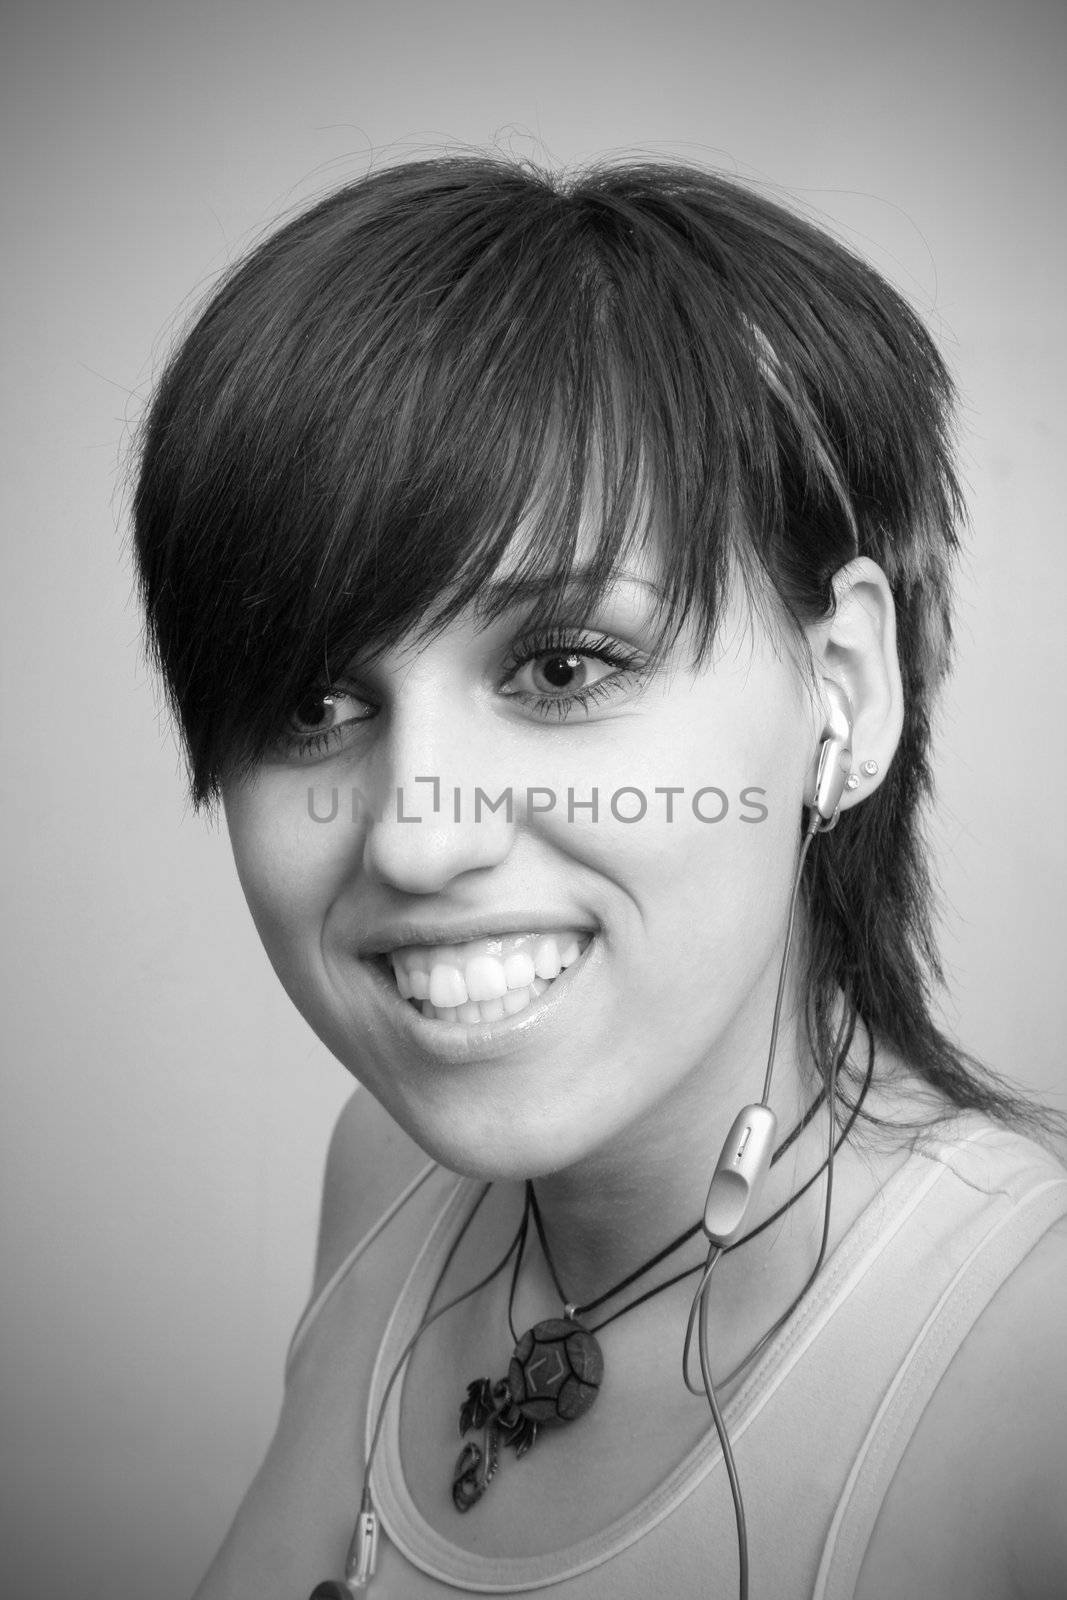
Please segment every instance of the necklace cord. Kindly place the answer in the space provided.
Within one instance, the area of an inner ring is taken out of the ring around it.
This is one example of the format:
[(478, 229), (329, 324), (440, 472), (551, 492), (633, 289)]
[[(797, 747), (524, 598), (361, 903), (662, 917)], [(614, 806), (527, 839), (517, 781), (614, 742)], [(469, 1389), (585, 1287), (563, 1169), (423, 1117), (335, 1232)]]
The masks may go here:
[[(567, 1294), (563, 1288), (548, 1245), (543, 1220), (532, 1181), (527, 1180), (526, 1187), (527, 1203), (532, 1214), (542, 1253), (552, 1279), (554, 1287), (561, 1301), (565, 1305), (569, 1303)], [(615, 1292), (626, 1286), (626, 1282), (617, 1286)], [(642, 1275), (640, 1269), (636, 1276)]]
[(517, 1344), (520, 1337), (515, 1324), (514, 1315), (514, 1306), (528, 1232), (530, 1213), (530, 1187), (527, 1183), (523, 1212), (518, 1232), (512, 1246), (516, 1251), (509, 1290), (507, 1309), (509, 1328), (513, 1341)]
[(771, 1158), (770, 1165), (774, 1165), (788, 1150), (810, 1124), (827, 1098), (827, 1090), (824, 1083), (804, 1114), (794, 1126), (774, 1152)]

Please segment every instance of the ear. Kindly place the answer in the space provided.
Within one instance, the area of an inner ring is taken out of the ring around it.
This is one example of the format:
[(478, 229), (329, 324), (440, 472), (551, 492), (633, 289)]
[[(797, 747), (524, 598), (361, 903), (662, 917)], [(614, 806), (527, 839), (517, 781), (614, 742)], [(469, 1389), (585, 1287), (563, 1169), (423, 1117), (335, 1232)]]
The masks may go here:
[[(806, 629), (813, 662), (818, 674), (839, 684), (851, 703), (853, 718), (853, 771), (859, 781), (856, 787), (844, 790), (840, 807), (845, 810), (865, 800), (883, 780), (898, 746), (903, 722), (903, 693), (897, 653), (895, 607), (890, 585), (882, 569), (867, 557), (858, 557), (843, 567), (834, 575), (835, 614)], [(863, 769), (867, 762), (876, 762), (877, 772), (869, 773)], [(817, 759), (817, 750), (813, 756), (813, 773)]]

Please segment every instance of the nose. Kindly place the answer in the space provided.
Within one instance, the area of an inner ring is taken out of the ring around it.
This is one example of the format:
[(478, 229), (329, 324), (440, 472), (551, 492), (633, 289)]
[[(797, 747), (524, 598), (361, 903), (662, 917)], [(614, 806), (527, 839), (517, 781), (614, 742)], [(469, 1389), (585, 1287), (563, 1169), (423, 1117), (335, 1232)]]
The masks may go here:
[(489, 776), (491, 763), (467, 740), (454, 737), (444, 741), (439, 727), (435, 738), (418, 740), (417, 752), (395, 732), (379, 769), (376, 802), (368, 820), (363, 845), (363, 871), (370, 879), (409, 894), (437, 894), (465, 874), (493, 868), (507, 858), (514, 840), (514, 801), (510, 787)]

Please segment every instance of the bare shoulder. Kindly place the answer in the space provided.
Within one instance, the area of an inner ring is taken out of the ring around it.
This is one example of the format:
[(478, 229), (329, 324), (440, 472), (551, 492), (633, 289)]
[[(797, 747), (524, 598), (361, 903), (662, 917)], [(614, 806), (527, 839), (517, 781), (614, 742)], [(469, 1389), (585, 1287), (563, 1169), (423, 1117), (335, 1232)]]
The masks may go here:
[(1067, 1592), (1067, 1363), (1067, 1222), (1065, 1218), (1046, 1232), (993, 1297), (960, 1346), (917, 1426), (881, 1508), (856, 1590), (857, 1600), (882, 1600), (905, 1593), (968, 1596), (968, 1600), (1057, 1600)]
[[(232, 1600), (241, 1596), (297, 1595), (302, 1581), (298, 1569), (311, 1565), (337, 1538), (336, 1521), (350, 1525), (350, 1498), (357, 1468), (345, 1455), (360, 1432), (344, 1408), (353, 1401), (346, 1373), (338, 1384), (329, 1365), (313, 1363), (302, 1373), (289, 1366), (280, 1419), (264, 1460), (194, 1600)], [(429, 1160), (368, 1092), (360, 1088), (345, 1103), (334, 1127), (327, 1156), (312, 1303), (354, 1250)], [(330, 1486), (340, 1484), (341, 1511)], [(330, 1473), (321, 1462), (342, 1463)]]
[(370, 1227), (384, 1214), (409, 1183), (427, 1164), (428, 1158), (368, 1091), (358, 1087), (340, 1111), (333, 1131), (326, 1160), (312, 1299), (317, 1295)]

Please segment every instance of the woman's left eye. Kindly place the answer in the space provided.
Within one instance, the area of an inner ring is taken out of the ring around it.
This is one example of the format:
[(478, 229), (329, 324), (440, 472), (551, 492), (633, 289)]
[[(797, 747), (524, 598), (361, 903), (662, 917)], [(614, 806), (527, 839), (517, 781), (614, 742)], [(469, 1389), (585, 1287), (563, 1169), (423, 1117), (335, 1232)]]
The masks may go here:
[(533, 641), (521, 641), (513, 650), (507, 670), (505, 697), (520, 699), (541, 715), (553, 715), (563, 721), (577, 705), (584, 708), (609, 698), (619, 691), (627, 678), (634, 679), (644, 664), (644, 658), (613, 640), (600, 636), (594, 638), (565, 635), (555, 635)]

